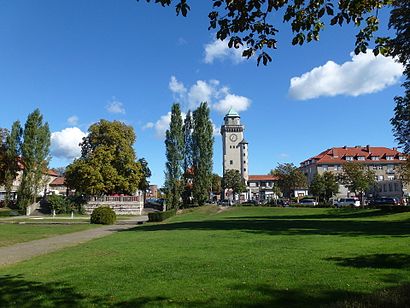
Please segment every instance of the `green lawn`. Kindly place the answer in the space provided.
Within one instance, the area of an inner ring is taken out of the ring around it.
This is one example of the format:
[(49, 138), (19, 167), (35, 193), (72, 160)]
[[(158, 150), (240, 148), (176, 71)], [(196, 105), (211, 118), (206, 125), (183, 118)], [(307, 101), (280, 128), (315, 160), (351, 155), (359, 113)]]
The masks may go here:
[(95, 227), (95, 225), (84, 224), (72, 225), (43, 225), (21, 224), (0, 224), (0, 247), (9, 246), (17, 243), (29, 241), (48, 237), (72, 232), (80, 231)]
[(410, 213), (386, 213), (379, 210), (279, 208), (234, 208), (221, 212), (215, 207), (206, 207), (173, 217), (164, 223), (144, 225), (71, 248), (66, 249), (0, 270), (0, 302), (5, 306), (23, 306), (28, 303), (35, 307), (54, 306), (121, 306), (136, 307), (145, 306), (260, 307), (317, 307), (323, 305), (334, 307), (372, 307), (376, 306), (403, 307), (410, 304)]

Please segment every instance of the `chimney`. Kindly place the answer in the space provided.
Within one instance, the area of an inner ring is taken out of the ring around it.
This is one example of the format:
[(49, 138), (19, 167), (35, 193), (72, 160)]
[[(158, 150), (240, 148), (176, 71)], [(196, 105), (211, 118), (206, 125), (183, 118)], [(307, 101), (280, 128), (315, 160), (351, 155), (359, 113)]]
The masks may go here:
[(366, 145), (366, 151), (370, 153), (370, 145)]
[(393, 147), (393, 149), (392, 147), (393, 151), (397, 151), (397, 147)]
[(347, 149), (347, 148), (346, 144), (344, 147), (343, 145), (343, 149)]

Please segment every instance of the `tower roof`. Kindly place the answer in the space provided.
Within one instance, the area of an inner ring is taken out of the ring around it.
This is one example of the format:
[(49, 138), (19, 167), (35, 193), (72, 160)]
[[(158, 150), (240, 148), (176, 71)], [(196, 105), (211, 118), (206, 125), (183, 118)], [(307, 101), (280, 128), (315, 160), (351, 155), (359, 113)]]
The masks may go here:
[(225, 116), (228, 117), (239, 117), (238, 111), (237, 113), (233, 108), (234, 107), (231, 107)]

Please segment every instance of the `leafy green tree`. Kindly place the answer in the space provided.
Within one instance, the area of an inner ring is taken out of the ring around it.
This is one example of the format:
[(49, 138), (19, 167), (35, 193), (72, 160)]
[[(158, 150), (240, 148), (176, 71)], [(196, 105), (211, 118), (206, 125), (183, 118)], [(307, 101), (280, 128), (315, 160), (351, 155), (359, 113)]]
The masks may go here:
[(152, 174), (151, 171), (148, 166), (148, 163), (145, 158), (142, 158), (138, 160), (139, 165), (140, 164), (142, 175), (138, 188), (142, 191), (143, 191), (144, 202), (145, 204), (146, 193), (149, 188), (150, 184), (148, 179), (150, 178)]
[(17, 202), (20, 209), (23, 209), (30, 204), (35, 202), (40, 190), (45, 187), (44, 172), (48, 171), (50, 140), (50, 130), (47, 122), (43, 123), (43, 117), (41, 114), (39, 109), (37, 109), (29, 115), (24, 127), (23, 140), (21, 147), (21, 153), (22, 163), (24, 167), (20, 186), (18, 192), (18, 197)]
[(336, 177), (333, 173), (326, 171), (322, 175), (318, 174), (315, 175), (309, 189), (313, 195), (318, 197), (322, 201), (328, 202), (334, 195), (338, 193), (339, 189), (339, 185)]
[(212, 190), (211, 190), (214, 195), (220, 195), (222, 191), (222, 179), (219, 175), (214, 173), (213, 175), (212, 173)]
[[(394, 8), (402, 3), (408, 3), (407, 0), (398, 1), (388, 0), (345, 0), (341, 1), (329, 0), (312, 1), (308, 0), (245, 0), (241, 1), (223, 0), (211, 0), (214, 9), (208, 14), (209, 22), (209, 30), (216, 30), (216, 38), (222, 40), (229, 39), (229, 48), (238, 48), (245, 45), (243, 56), (249, 58), (256, 54), (258, 65), (261, 61), (265, 65), (272, 60), (265, 50), (270, 49), (276, 49), (278, 44), (277, 38), (278, 28), (277, 24), (284, 22), (290, 23), (293, 34), (292, 45), (301, 45), (306, 42), (319, 41), (320, 33), (327, 24), (333, 25), (353, 24), (360, 30), (356, 36), (355, 53), (365, 52), (373, 38), (379, 46), (375, 49), (375, 53), (382, 52), (387, 54), (388, 50), (382, 43), (386, 42), (387, 38), (374, 38), (374, 32), (378, 31), (379, 23), (378, 13), (381, 8), (388, 8), (392, 3)], [(166, 7), (176, 2), (176, 14), (186, 16), (190, 8), (187, 0), (156, 0), (154, 2)]]
[(181, 201), (181, 195), (183, 186), (182, 179), (182, 173), (183, 175), (182, 167), (184, 155), (184, 140), (182, 118), (181, 112), (179, 104), (176, 103), (172, 105), (171, 112), (171, 120), (169, 129), (166, 132), (165, 147), (166, 145), (166, 169), (165, 176), (166, 198), (168, 208), (179, 208)]
[(5, 177), (7, 166), (7, 159), (6, 148), (7, 150), (6, 140), (9, 134), (8, 130), (4, 128), (0, 128), (0, 185), (4, 185), (5, 181)]
[(395, 7), (392, 11), (389, 23), (389, 27), (394, 29), (396, 32), (396, 36), (394, 39), (386, 41), (386, 45), (390, 47), (392, 56), (394, 56), (405, 66), (404, 74), (406, 78), (402, 86), (404, 87), (405, 91), (403, 96), (396, 96), (394, 99), (396, 103), (394, 117), (390, 120), (393, 126), (393, 130), (396, 140), (405, 153), (410, 154), (410, 1), (395, 1)]
[(6, 139), (6, 158), (5, 179), (4, 184), (6, 193), (5, 200), (6, 206), (9, 206), (11, 202), (11, 194), (13, 183), (16, 178), (18, 174), (19, 169), (19, 158), (21, 154), (21, 140), (23, 132), (19, 121), (15, 121), (12, 126), (11, 132)]
[(191, 202), (192, 196), (193, 168), (193, 143), (192, 136), (194, 125), (191, 111), (188, 112), (184, 120), (183, 130), (184, 136), (184, 144), (183, 167), (183, 185), (182, 198), (184, 204), (188, 204)]
[(222, 180), (222, 185), (223, 189), (228, 189), (232, 191), (233, 195), (247, 191), (246, 190), (246, 186), (245, 181), (242, 176), (240, 172), (238, 170), (234, 170), (230, 169), (231, 170), (226, 170)]
[(319, 200), (323, 201), (325, 198), (326, 188), (323, 177), (318, 173), (316, 173), (310, 185), (309, 190), (312, 195), (319, 198)]
[(355, 162), (348, 162), (342, 165), (343, 170), (341, 174), (339, 175), (339, 179), (340, 183), (347, 187), (350, 191), (360, 195), (363, 200), (363, 194), (371, 188), (375, 183), (375, 173), (367, 168), (364, 164), (359, 163)]
[(82, 149), (82, 155), (67, 167), (65, 176), (68, 187), (75, 189), (78, 194), (93, 195), (108, 195), (116, 193), (129, 194), (133, 194), (137, 191), (143, 176), (141, 164), (136, 161), (136, 155), (133, 147), (136, 137), (132, 127), (118, 121), (111, 122), (106, 120), (101, 120), (89, 127), (87, 137), (85, 137), (80, 145)]
[(193, 195), (195, 200), (201, 207), (209, 197), (209, 192), (211, 188), (213, 161), (213, 128), (210, 119), (210, 112), (207, 103), (203, 102), (193, 113), (194, 126), (192, 138), (193, 140), (193, 168), (194, 172), (193, 191)]
[(271, 174), (278, 177), (278, 181), (277, 182), (280, 189), (285, 197), (290, 197), (293, 190), (299, 188), (307, 188), (307, 178), (294, 164), (290, 163), (286, 163), (284, 164), (279, 164), (275, 169), (271, 171)]

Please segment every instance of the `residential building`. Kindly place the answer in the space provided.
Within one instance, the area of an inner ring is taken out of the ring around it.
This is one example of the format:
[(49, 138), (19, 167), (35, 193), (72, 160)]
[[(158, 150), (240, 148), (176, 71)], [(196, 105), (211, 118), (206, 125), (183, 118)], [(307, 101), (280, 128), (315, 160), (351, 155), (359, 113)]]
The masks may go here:
[[(58, 178), (58, 174), (53, 170), (50, 169), (43, 173), (43, 181), (44, 185), (39, 193), (40, 196), (44, 196), (43, 195), (51, 190), (50, 184), (57, 178)], [(20, 168), (14, 181), (13, 184), (11, 192), (14, 200), (15, 197), (16, 199), (18, 189), (21, 183), (22, 176), (23, 172), (23, 166), (24, 165), (20, 164)], [(4, 186), (0, 186), (0, 200), (4, 200), (6, 193), (5, 187)]]
[[(369, 169), (375, 173), (376, 186), (368, 193), (375, 197), (383, 197), (381, 196), (401, 198), (410, 195), (410, 190), (408, 185), (404, 185), (400, 179), (399, 170), (400, 166), (407, 160), (406, 156), (395, 148), (377, 147), (368, 146), (340, 147), (334, 147), (326, 150), (317, 155), (306, 160), (301, 163), (300, 168), (307, 177), (309, 185), (316, 174), (322, 174), (326, 171), (338, 174), (342, 173), (342, 166), (347, 162), (354, 162), (363, 163)], [(343, 197), (351, 195), (348, 189), (342, 185), (339, 185), (339, 193), (336, 197)]]
[(255, 200), (261, 202), (266, 202), (279, 197), (275, 193), (275, 188), (277, 177), (270, 175), (249, 175), (247, 184), (249, 192), (249, 200)]

